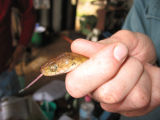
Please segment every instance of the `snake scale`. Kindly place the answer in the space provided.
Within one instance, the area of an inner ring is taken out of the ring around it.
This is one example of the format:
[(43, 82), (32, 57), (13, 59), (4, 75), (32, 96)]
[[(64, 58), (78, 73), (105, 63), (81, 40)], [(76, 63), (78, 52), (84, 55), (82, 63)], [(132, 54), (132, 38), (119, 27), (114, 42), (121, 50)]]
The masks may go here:
[(88, 59), (87, 57), (74, 53), (70, 52), (66, 52), (62, 54), (53, 59), (49, 60), (46, 64), (41, 67), (41, 73), (45, 76), (52, 76), (61, 74), (66, 73), (72, 70), (82, 63)]
[(41, 74), (39, 76), (23, 89), (22, 89), (18, 92), (20, 93), (27, 89), (40, 79), (43, 76), (53, 76), (63, 74), (69, 72), (74, 69), (79, 65), (87, 60), (88, 60), (88, 58), (79, 54), (78, 54), (71, 52), (66, 52), (58, 56), (57, 57), (50, 60), (46, 63), (43, 66), (42, 64), (41, 70), (40, 68)]

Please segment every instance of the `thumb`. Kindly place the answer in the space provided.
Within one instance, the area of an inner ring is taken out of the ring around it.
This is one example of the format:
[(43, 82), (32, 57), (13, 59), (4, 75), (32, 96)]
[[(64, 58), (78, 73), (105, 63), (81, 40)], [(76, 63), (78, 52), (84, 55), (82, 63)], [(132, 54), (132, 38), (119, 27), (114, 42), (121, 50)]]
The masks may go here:
[(120, 43), (111, 43), (113, 44), (108, 44), (104, 46), (96, 53), (87, 61), (82, 64), (74, 70), (67, 74), (66, 79), (66, 88), (69, 93), (74, 97), (79, 98), (77, 97), (82, 97), (93, 91), (112, 78), (117, 72), (120, 68), (121, 64), (123, 63), (126, 58), (128, 54), (128, 50), (126, 46), (124, 44)]

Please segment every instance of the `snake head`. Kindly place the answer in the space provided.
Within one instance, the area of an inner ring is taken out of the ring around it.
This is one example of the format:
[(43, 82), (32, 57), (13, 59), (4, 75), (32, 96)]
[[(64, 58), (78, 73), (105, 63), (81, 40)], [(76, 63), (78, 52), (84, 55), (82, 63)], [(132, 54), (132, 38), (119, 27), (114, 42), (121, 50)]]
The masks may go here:
[(51, 60), (42, 66), (41, 67), (41, 73), (45, 76), (51, 76), (56, 75), (58, 67), (54, 59)]
[(52, 76), (66, 73), (72, 70), (82, 63), (88, 59), (87, 57), (74, 53), (71, 53), (68, 52), (64, 53), (56, 57), (57, 58), (52, 59), (46, 63), (46, 64), (41, 67), (41, 73), (45, 76)]

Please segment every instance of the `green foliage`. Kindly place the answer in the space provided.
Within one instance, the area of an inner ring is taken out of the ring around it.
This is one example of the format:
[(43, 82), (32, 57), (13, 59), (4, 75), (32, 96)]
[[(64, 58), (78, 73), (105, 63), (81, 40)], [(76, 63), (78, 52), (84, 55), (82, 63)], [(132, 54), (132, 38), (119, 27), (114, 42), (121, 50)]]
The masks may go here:
[(90, 33), (95, 26), (97, 22), (97, 20), (96, 16), (92, 15), (83, 15), (80, 19), (80, 32), (81, 32), (86, 35)]

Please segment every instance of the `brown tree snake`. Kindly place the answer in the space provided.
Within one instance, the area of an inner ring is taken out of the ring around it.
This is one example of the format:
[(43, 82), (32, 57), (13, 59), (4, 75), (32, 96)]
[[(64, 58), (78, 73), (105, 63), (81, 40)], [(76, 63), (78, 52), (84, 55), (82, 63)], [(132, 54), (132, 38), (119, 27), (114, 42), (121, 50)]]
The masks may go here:
[(49, 60), (48, 62), (43, 65), (42, 66), (40, 72), (41, 70), (41, 74), (34, 80), (28, 85), (23, 89), (22, 88), (19, 92), (21, 93), (22, 92), (31, 86), (43, 76), (53, 76), (63, 74), (69, 72), (74, 69), (79, 65), (87, 60), (88, 58), (84, 56), (71, 52), (66, 52), (62, 54), (53, 59)]

